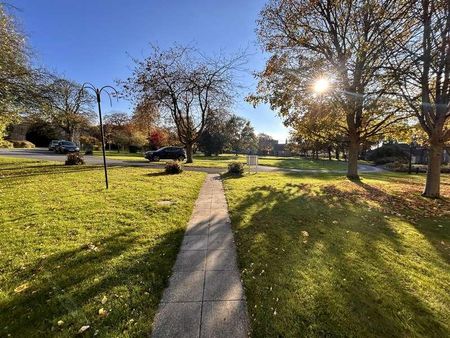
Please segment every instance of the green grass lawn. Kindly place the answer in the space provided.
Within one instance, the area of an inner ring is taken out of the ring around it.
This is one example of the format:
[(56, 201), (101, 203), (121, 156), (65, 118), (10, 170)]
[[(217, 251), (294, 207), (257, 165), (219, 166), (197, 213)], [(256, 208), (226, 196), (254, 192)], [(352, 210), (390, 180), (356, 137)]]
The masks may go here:
[[(318, 160), (306, 159), (308, 158), (290, 157), (259, 156), (259, 165), (293, 169), (314, 170), (347, 170), (347, 163), (343, 161), (332, 160), (332, 161), (322, 159)], [(211, 156), (207, 157), (197, 153), (194, 157), (194, 163), (183, 165), (190, 166), (203, 167), (226, 168), (229, 163), (237, 161), (244, 163), (246, 163), (246, 156), (244, 155), (223, 154), (219, 156)], [(113, 159), (128, 161), (138, 161), (147, 162), (142, 153), (128, 153), (111, 151), (107, 151), (107, 157)], [(165, 160), (161, 160), (160, 162), (149, 162), (149, 164), (159, 165), (165, 162)], [(101, 152), (95, 151), (94, 156), (101, 156)]]
[(180, 175), (168, 176), (157, 171), (140, 168), (109, 168), (110, 190), (105, 192), (102, 168), (85, 166), (69, 167), (49, 162), (31, 161), (0, 157), (0, 336), (25, 337), (74, 336), (83, 325), (90, 325), (85, 335), (105, 337), (141, 337), (150, 334), (152, 322), (162, 291), (167, 283), (187, 223), (204, 177), (204, 173), (186, 172)]
[[(110, 151), (106, 151), (106, 157), (108, 158), (126, 161), (138, 161), (147, 162), (147, 161), (142, 153), (134, 153), (124, 152)], [(94, 156), (102, 156), (102, 152), (100, 151), (95, 151), (93, 152)]]
[[(259, 165), (283, 168), (310, 170), (346, 170), (348, 163), (334, 160), (331, 161), (327, 160), (315, 160), (297, 157), (286, 157), (264, 156), (259, 156), (258, 161)], [(240, 155), (237, 156), (229, 154), (223, 154), (225, 155), (207, 157), (200, 155), (194, 156), (194, 163), (185, 165), (190, 166), (226, 168), (229, 163), (238, 161), (246, 164), (246, 155)]]
[(259, 164), (263, 165), (276, 167), (293, 169), (314, 170), (347, 170), (347, 163), (342, 161), (332, 160), (323, 160), (325, 159), (314, 160), (307, 158), (281, 157), (264, 156), (259, 158)]
[(410, 176), (404, 174), (365, 175), (361, 183), (353, 183), (341, 176), (328, 174), (310, 175), (261, 173), (240, 178), (229, 178), (224, 181), (238, 248), (239, 262), (245, 289), (254, 337), (450, 337), (450, 176), (444, 176), (442, 188), (445, 198), (441, 200), (424, 199), (419, 195), (423, 188), (424, 176)]

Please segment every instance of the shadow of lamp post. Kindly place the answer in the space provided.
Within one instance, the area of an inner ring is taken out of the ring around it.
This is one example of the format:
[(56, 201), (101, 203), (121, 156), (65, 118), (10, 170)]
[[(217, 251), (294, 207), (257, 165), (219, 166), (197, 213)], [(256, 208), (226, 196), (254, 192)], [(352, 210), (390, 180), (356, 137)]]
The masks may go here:
[(101, 95), (103, 91), (107, 94), (110, 100), (110, 103), (112, 107), (111, 93), (108, 92), (108, 89), (112, 90), (117, 98), (118, 92), (114, 87), (108, 85), (98, 88), (88, 82), (83, 84), (81, 90), (89, 89), (95, 91), (96, 98), (98, 105), (98, 109), (100, 126), (101, 136), (102, 150), (103, 162), (105, 178), (106, 189), (110, 188), (109, 187), (108, 180), (107, 166), (106, 162), (105, 149), (104, 130), (102, 118), (101, 107)]

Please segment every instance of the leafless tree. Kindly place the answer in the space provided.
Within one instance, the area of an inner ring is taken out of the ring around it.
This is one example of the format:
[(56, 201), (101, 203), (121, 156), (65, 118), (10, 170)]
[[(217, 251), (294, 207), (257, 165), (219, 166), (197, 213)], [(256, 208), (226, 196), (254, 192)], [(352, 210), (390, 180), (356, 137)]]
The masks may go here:
[(234, 71), (243, 63), (243, 55), (232, 58), (219, 57), (214, 59), (203, 56), (197, 49), (181, 46), (176, 46), (164, 51), (154, 46), (150, 56), (142, 61), (135, 60), (136, 65), (132, 76), (122, 83), (125, 95), (133, 98), (136, 104), (141, 105), (147, 102), (155, 103), (163, 116), (169, 116), (176, 128), (179, 140), (186, 147), (188, 163), (192, 163), (193, 147), (203, 132), (210, 113), (231, 105), (234, 95), (234, 84), (233, 77)]
[(93, 111), (94, 97), (82, 89), (81, 85), (69, 80), (57, 77), (53, 77), (50, 83), (46, 85), (45, 89), (46, 101), (47, 102), (45, 112), (48, 118), (57, 126), (63, 129), (69, 139), (73, 141), (77, 130), (82, 126), (88, 124), (94, 119), (95, 115)]

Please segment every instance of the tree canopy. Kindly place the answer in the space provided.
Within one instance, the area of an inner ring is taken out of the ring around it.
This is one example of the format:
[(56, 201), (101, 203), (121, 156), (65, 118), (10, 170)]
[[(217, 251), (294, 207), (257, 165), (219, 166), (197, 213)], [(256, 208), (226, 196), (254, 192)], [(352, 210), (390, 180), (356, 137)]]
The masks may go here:
[(25, 35), (19, 30), (13, 16), (7, 12), (0, 2), (0, 141), (5, 135), (5, 130), (8, 125), (13, 122), (17, 122), (20, 114), (26, 110), (30, 110), (38, 104), (40, 100), (40, 88), (38, 84), (41, 79), (42, 75), (40, 71), (32, 68), (30, 64), (30, 51), (27, 46)]
[[(401, 104), (392, 99), (392, 88), (394, 81), (385, 74), (383, 68), (398, 43), (402, 41), (405, 27), (408, 23), (408, 2), (392, 0), (351, 1), (341, 0), (314, 1), (310, 0), (271, 0), (262, 11), (258, 23), (258, 32), (260, 43), (271, 56), (268, 61), (264, 70), (259, 75), (260, 82), (256, 95), (249, 97), (252, 102), (267, 102), (290, 122), (292, 114), (301, 114), (306, 101), (316, 100), (331, 101), (336, 111), (342, 115), (339, 120), (344, 122), (339, 126), (344, 130), (349, 150), (348, 177), (357, 178), (357, 161), (360, 145), (367, 139), (381, 132), (386, 127), (404, 117), (399, 115)], [(314, 89), (315, 81), (329, 81), (331, 91), (318, 94)]]
[(204, 130), (210, 114), (215, 111), (229, 106), (233, 100), (234, 88), (233, 71), (243, 59), (239, 56), (234, 58), (207, 58), (193, 48), (180, 46), (176, 46), (165, 50), (154, 47), (149, 57), (142, 61), (136, 60), (136, 66), (132, 76), (122, 83), (125, 95), (133, 98), (136, 103), (141, 105), (145, 102), (152, 102), (158, 107), (160, 112), (170, 117), (173, 124), (175, 125), (180, 142), (186, 146), (187, 156), (187, 163), (192, 162), (193, 145), (197, 142)]
[(397, 82), (397, 87), (399, 95), (409, 108), (417, 119), (420, 125), (428, 137), (430, 151), (426, 185), (424, 191), (424, 195), (430, 197), (438, 197), (440, 193), (440, 174), (443, 148), (450, 140), (450, 16), (450, 1), (430, 0), (414, 1), (411, 10), (413, 19), (411, 27), (407, 32), (407, 38), (405, 42), (396, 44), (397, 51), (390, 60), (391, 70)]

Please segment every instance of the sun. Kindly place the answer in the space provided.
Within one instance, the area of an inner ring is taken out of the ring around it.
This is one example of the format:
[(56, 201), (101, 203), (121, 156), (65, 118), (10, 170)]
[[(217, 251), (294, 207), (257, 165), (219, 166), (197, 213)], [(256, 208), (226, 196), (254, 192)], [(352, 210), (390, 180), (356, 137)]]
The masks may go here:
[(321, 79), (316, 80), (313, 87), (313, 91), (318, 94), (324, 93), (325, 92), (329, 89), (330, 85), (330, 80), (326, 78), (319, 78)]

